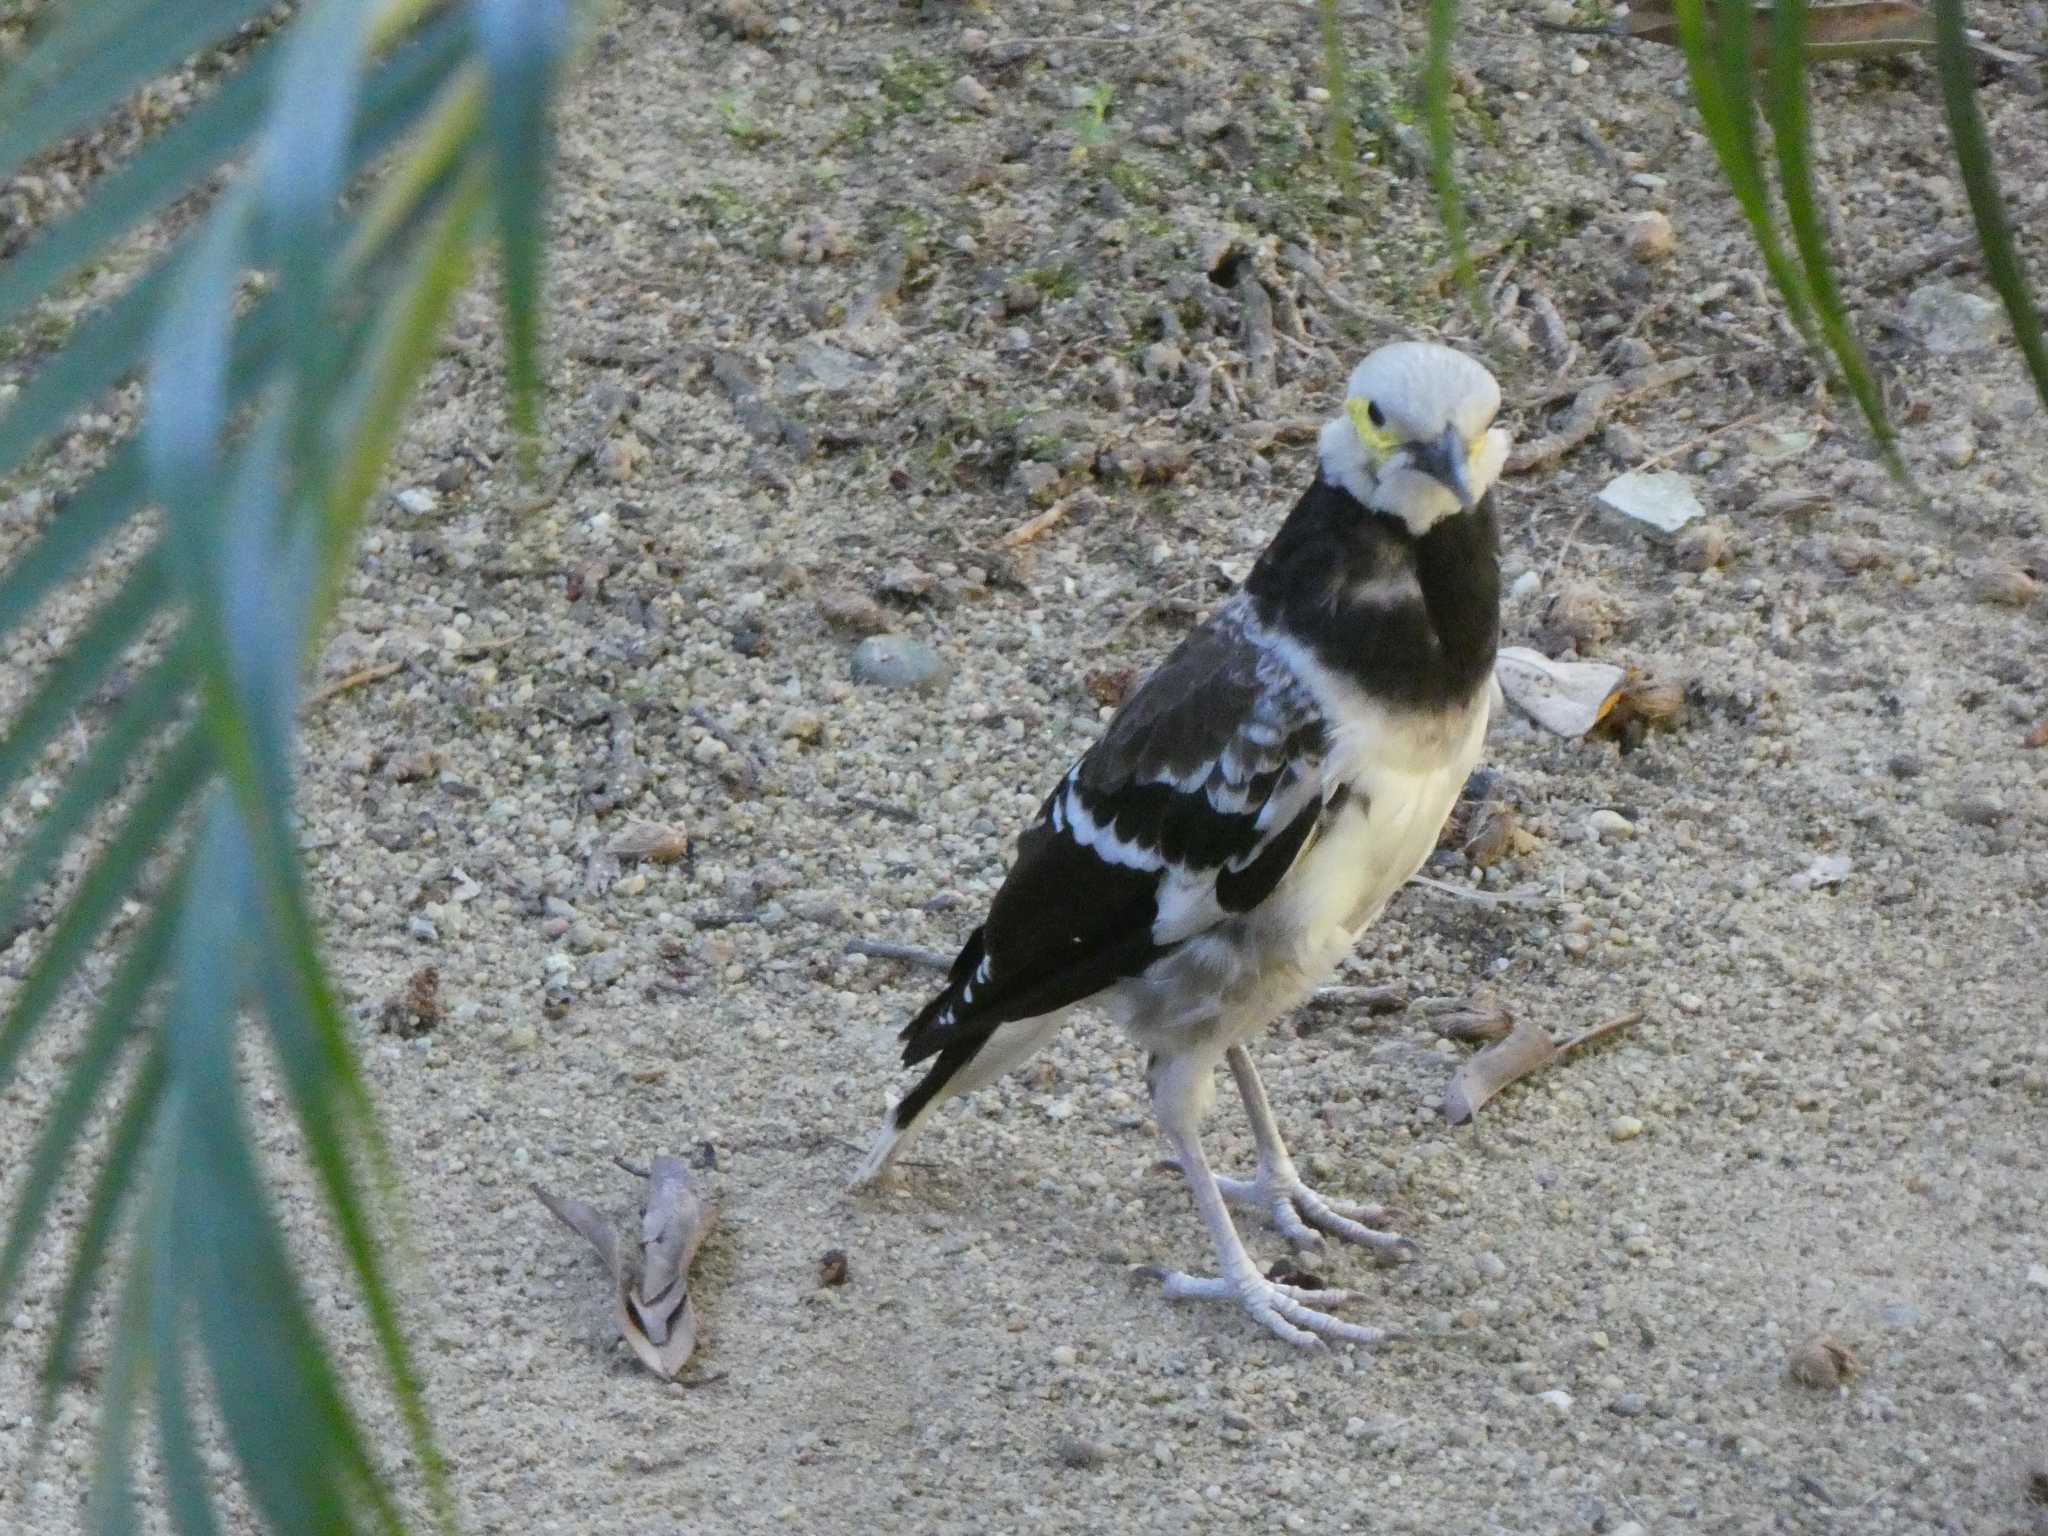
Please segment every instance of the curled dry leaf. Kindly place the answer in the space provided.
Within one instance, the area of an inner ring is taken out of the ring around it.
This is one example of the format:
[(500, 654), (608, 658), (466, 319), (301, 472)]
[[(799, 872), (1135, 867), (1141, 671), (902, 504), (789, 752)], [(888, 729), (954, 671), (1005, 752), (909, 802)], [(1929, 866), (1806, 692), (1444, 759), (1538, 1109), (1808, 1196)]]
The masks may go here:
[(1685, 708), (1684, 689), (1677, 683), (1642, 673), (1632, 668), (1608, 711), (1597, 724), (1592, 734), (1621, 742), (1625, 750), (1638, 745), (1650, 730), (1672, 727), (1682, 718)]
[(672, 1380), (694, 1353), (699, 1326), (688, 1288), (688, 1271), (701, 1241), (715, 1221), (715, 1209), (696, 1194), (682, 1160), (662, 1154), (652, 1161), (637, 1253), (626, 1250), (608, 1219), (586, 1202), (558, 1198), (532, 1184), (533, 1193), (566, 1225), (590, 1242), (613, 1274), (615, 1320), (640, 1362), (656, 1374)]
[(844, 1250), (835, 1248), (827, 1251), (820, 1259), (819, 1272), (819, 1282), (822, 1287), (842, 1287), (848, 1282), (850, 1275), (848, 1256)]
[(2044, 720), (2032, 729), (2023, 740), (2023, 746), (2028, 749), (2040, 749), (2048, 746), (2048, 720)]
[(1491, 801), (1479, 808), (1473, 819), (1471, 832), (1463, 845), (1462, 851), (1471, 864), (1482, 869), (1490, 867), (1507, 854), (1513, 842), (1519, 819), (1513, 807), (1503, 802)]
[(1820, 1390), (1833, 1390), (1842, 1386), (1860, 1372), (1861, 1364), (1851, 1351), (1832, 1336), (1823, 1334), (1815, 1337), (1795, 1350), (1788, 1361), (1787, 1372), (1797, 1384)]
[(1483, 1043), (1499, 1040), (1507, 1036), (1514, 1027), (1514, 1019), (1510, 1011), (1491, 993), (1483, 992), (1468, 999), (1443, 1001), (1426, 1007), (1422, 1010), (1429, 1019), (1430, 1025), (1440, 1036), (1466, 1042)]
[(1544, 728), (1567, 738), (1582, 737), (1594, 727), (1612, 706), (1626, 676), (1623, 667), (1603, 662), (1556, 662), (1527, 647), (1503, 647), (1496, 658), (1496, 676), (1507, 699)]
[(1560, 1044), (1539, 1026), (1527, 1021), (1515, 1023), (1506, 1036), (1472, 1056), (1455, 1073), (1443, 1096), (1443, 1112), (1451, 1125), (1468, 1123), (1483, 1105), (1510, 1084), (1537, 1071), (1561, 1057), (1642, 1020), (1642, 1011), (1636, 1010), (1588, 1029)]
[(627, 828), (610, 844), (609, 851), (614, 858), (642, 859), (658, 864), (676, 863), (689, 855), (690, 841), (687, 833), (681, 826), (649, 823), (638, 823)]
[[(1930, 13), (1910, 0), (1848, 0), (1844, 3), (1819, 4), (1809, 7), (1805, 53), (1810, 60), (1867, 58), (1933, 47), (1934, 25)], [(1613, 24), (1614, 35), (1677, 46), (1681, 40), (1671, 0), (1650, 0)], [(1756, 6), (1752, 28), (1752, 50), (1759, 62), (1767, 57), (1771, 30), (1771, 6)], [(1709, 12), (1709, 30), (1715, 24)]]

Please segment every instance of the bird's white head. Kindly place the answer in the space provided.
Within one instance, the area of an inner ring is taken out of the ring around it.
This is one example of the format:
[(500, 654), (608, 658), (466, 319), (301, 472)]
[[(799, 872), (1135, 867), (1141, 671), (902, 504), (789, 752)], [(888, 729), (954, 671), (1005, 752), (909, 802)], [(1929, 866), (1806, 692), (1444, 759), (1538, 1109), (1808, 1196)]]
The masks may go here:
[(1506, 461), (1510, 434), (1492, 426), (1502, 398), (1498, 382), (1484, 365), (1458, 351), (1435, 343), (1401, 342), (1380, 347), (1355, 369), (1348, 383), (1343, 414), (1325, 424), (1319, 440), (1323, 477), (1373, 509), (1399, 519), (1419, 538), (1442, 519), (1472, 509), (1491, 487)]

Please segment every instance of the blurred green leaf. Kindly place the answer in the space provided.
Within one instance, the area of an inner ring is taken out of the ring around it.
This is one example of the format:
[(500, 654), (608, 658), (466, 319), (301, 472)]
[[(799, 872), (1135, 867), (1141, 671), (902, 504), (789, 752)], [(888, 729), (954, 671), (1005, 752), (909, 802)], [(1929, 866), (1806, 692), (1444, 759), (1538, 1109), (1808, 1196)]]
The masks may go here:
[(1476, 282), (1469, 250), (1466, 213), (1456, 174), (1456, 146), (1451, 115), (1451, 60), (1458, 24), (1458, 0), (1430, 0), (1428, 48), (1423, 74), (1424, 107), (1433, 178), (1437, 194), (1441, 225), (1446, 239), (1453, 278), (1468, 299), (1482, 326), (1491, 324)]
[[(1778, 0), (1773, 10), (1765, 105), (1777, 156), (1781, 192), (1820, 332), (1872, 434), (1901, 477), (1905, 470), (1894, 449), (1895, 434), (1887, 417), (1879, 387), (1854, 336), (1830, 262), (1827, 235), (1815, 196), (1806, 82), (1809, 0)], [(1748, 14), (1747, 2), (1738, 7)]]
[(1987, 134), (1976, 101), (1973, 60), (1961, 0), (1935, 0), (1938, 70), (1955, 153), (1988, 272), (2012, 322), (2017, 341), (2041, 399), (2048, 404), (2048, 341), (2044, 341), (2041, 314), (2031, 294), (2012, 236)]
[(488, 108), (495, 164), (492, 182), (499, 216), (502, 278), (512, 419), (520, 436), (523, 467), (530, 476), (538, 462), (540, 272), (545, 154), (535, 149), (549, 144), (547, 108), (569, 37), (564, 0), (473, 0), (471, 10), (490, 77)]

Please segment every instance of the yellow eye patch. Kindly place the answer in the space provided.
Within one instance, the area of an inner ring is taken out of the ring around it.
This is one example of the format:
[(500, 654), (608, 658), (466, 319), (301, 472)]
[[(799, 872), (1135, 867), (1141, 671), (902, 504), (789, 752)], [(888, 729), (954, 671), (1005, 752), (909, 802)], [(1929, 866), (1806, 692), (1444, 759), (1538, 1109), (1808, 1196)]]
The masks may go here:
[(1355, 397), (1345, 400), (1346, 413), (1369, 457), (1376, 466), (1384, 461), (1398, 445), (1394, 434), (1372, 423), (1370, 401)]

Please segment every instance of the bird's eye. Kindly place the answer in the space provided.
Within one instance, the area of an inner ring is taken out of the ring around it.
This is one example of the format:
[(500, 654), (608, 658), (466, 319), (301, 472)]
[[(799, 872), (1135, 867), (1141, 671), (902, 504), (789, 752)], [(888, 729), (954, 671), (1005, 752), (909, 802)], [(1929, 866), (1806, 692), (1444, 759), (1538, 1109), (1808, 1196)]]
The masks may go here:
[(1385, 417), (1383, 412), (1376, 402), (1368, 402), (1368, 419), (1375, 428), (1385, 428)]

